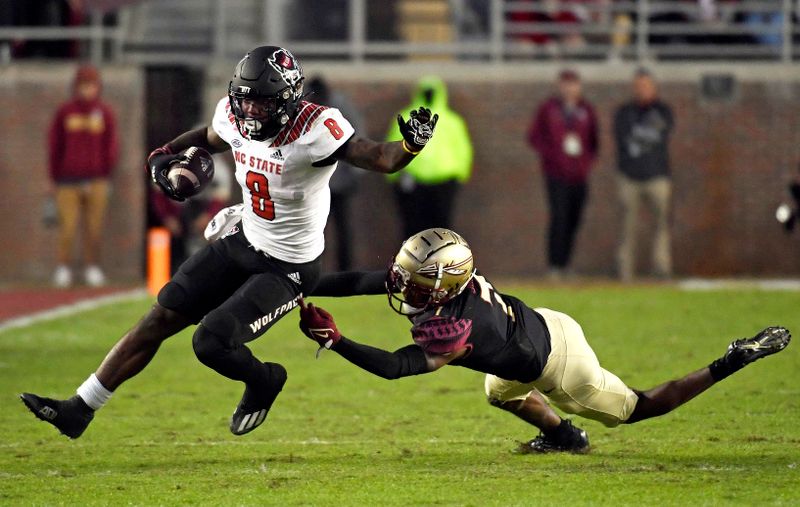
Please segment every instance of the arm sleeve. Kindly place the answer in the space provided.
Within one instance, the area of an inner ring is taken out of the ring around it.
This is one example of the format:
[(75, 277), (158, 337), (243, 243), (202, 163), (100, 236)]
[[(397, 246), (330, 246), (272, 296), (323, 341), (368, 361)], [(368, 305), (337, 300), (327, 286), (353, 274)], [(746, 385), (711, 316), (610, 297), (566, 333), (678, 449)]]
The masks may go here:
[(408, 376), (417, 375), (430, 372), (424, 351), (418, 345), (409, 345), (393, 352), (387, 351), (366, 345), (357, 343), (344, 337), (331, 349), (352, 363), (369, 372), (386, 379), (395, 379)]
[(310, 296), (329, 297), (344, 297), (360, 295), (378, 295), (386, 293), (385, 283), (386, 271), (377, 271), (367, 272), (355, 271), (353, 272), (341, 272), (326, 274), (322, 276), (315, 289), (311, 292)]

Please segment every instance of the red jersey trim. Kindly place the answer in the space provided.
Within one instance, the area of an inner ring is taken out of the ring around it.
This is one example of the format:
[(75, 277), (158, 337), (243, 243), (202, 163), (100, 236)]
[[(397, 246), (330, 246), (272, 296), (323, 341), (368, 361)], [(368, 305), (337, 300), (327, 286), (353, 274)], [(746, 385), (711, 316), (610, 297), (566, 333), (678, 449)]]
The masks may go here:
[(300, 110), (291, 123), (286, 125), (282, 131), (280, 132), (271, 145), (271, 147), (277, 147), (286, 145), (295, 141), (302, 135), (309, 131), (318, 117), (328, 107), (304, 101), (300, 101)]

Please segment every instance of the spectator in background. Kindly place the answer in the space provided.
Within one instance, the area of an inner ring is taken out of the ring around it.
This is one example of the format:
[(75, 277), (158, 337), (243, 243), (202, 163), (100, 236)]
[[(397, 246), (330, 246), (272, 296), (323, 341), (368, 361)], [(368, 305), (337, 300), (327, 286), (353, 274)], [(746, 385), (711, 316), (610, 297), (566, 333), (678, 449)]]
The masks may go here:
[(593, 106), (582, 96), (582, 84), (579, 76), (574, 70), (564, 70), (559, 75), (557, 95), (550, 98), (540, 105), (528, 132), (528, 143), (539, 153), (541, 165), (545, 178), (550, 210), (550, 222), (548, 238), (548, 252), (549, 278), (556, 280), (562, 276), (569, 263), (574, 241), (587, 195), (587, 178), (598, 153), (598, 126)]
[[(336, 233), (336, 249), (338, 269), (342, 271), (352, 270), (353, 262), (352, 248), (353, 244), (353, 234), (351, 224), (351, 206), (352, 198), (358, 191), (358, 182), (363, 170), (340, 160), (337, 167), (329, 183), (331, 194), (331, 202), (329, 220), (333, 220)], [(322, 77), (317, 76), (310, 79), (305, 86), (306, 90), (313, 94), (308, 98), (313, 102), (339, 109), (350, 122), (357, 131), (361, 131), (363, 126), (362, 117), (353, 105), (344, 95), (331, 91), (326, 82)]]
[(60, 106), (52, 122), (49, 133), (49, 168), (59, 217), (58, 248), (57, 255), (58, 265), (53, 277), (53, 283), (60, 288), (72, 285), (71, 257), (79, 220), (82, 216), (86, 230), (82, 250), (85, 268), (85, 282), (91, 286), (99, 286), (105, 283), (105, 276), (99, 265), (102, 229), (110, 190), (109, 178), (118, 158), (118, 141), (115, 115), (109, 106), (101, 100), (101, 82), (98, 70), (91, 65), (82, 65), (74, 78), (74, 97)]
[[(439, 118), (436, 128), (437, 133), (422, 152), (401, 171), (388, 177), (394, 185), (395, 194), (403, 226), (403, 236), (408, 237), (420, 231), (435, 227), (450, 228), (455, 198), (462, 184), (469, 180), (472, 168), (473, 149), (466, 124), (461, 116), (449, 107), (446, 84), (440, 78), (429, 76), (421, 79), (408, 107), (398, 113), (406, 117), (420, 103), (438, 114)], [(397, 123), (392, 122), (386, 141), (394, 141), (402, 139)]]
[(659, 99), (656, 82), (648, 70), (642, 69), (636, 73), (633, 83), (633, 100), (618, 107), (614, 119), (614, 130), (617, 149), (619, 176), (619, 196), (624, 214), (621, 242), (618, 253), (618, 273), (622, 280), (631, 280), (634, 275), (637, 242), (636, 237), (640, 201), (645, 200), (649, 203), (654, 215), (656, 227), (654, 233), (653, 262), (655, 274), (661, 277), (671, 277), (672, 267), (669, 225), (671, 186), (668, 144), (673, 125), (673, 115), (670, 107)]

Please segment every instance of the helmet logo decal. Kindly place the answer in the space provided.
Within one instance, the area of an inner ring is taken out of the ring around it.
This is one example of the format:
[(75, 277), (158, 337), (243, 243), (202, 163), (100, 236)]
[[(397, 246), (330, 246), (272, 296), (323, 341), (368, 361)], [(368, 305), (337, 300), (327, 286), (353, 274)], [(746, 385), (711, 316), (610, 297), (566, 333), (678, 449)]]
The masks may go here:
[(296, 60), (287, 49), (280, 48), (274, 52), (267, 60), (270, 65), (278, 72), (285, 83), (293, 87), (299, 83), (302, 79), (302, 73)]
[(438, 263), (426, 265), (417, 270), (418, 274), (431, 278), (433, 278), (438, 274), (440, 269), (446, 274), (457, 276), (466, 273), (466, 269), (461, 268), (472, 261), (472, 257), (465, 259), (460, 262), (440, 267)]

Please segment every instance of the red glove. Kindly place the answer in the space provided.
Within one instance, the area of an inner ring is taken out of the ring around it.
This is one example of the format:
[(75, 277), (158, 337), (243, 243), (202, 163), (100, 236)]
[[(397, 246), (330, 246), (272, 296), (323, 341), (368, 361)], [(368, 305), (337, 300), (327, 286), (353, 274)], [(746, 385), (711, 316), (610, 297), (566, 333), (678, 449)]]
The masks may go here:
[(302, 297), (299, 302), (301, 307), (300, 312), (300, 329), (306, 336), (315, 341), (322, 347), (329, 349), (339, 342), (342, 336), (338, 330), (331, 314), (322, 308), (316, 307), (312, 304), (306, 305)]

